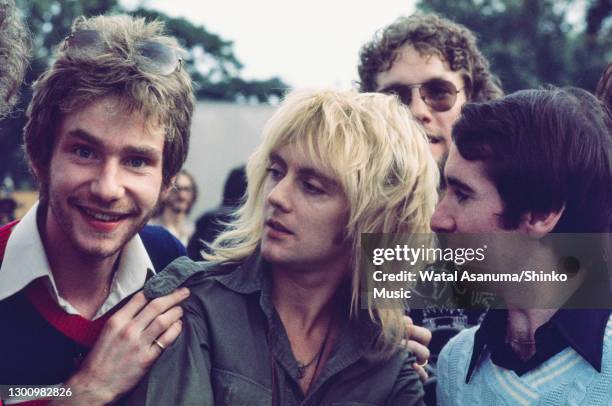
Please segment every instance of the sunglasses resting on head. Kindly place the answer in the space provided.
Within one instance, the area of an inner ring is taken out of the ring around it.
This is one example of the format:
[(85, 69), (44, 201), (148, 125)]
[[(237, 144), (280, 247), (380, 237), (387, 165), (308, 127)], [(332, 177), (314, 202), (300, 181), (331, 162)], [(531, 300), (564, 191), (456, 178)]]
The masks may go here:
[[(126, 59), (133, 58), (137, 67), (143, 71), (150, 73), (166, 76), (171, 74), (176, 71), (180, 70), (183, 60), (179, 53), (179, 50), (163, 43), (151, 40), (135, 41), (135, 49), (138, 54), (131, 56), (127, 54)], [(80, 58), (94, 59), (107, 51), (108, 45), (101, 33), (95, 30), (79, 30), (72, 33), (65, 38), (61, 46), (62, 51), (67, 52), (71, 57)]]

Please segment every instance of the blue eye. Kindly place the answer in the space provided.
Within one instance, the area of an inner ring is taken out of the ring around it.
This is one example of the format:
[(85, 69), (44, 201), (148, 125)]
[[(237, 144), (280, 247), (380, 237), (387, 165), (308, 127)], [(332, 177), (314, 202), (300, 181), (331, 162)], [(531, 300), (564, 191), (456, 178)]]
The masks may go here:
[(134, 158), (129, 158), (127, 161), (128, 165), (135, 168), (141, 168), (147, 165), (148, 161), (144, 158), (136, 157), (132, 157)]
[(278, 169), (273, 166), (271, 166), (266, 169), (266, 170), (272, 180), (280, 180), (283, 176), (283, 175), (282, 171)]
[(81, 158), (88, 159), (92, 157), (93, 155), (93, 151), (89, 148), (81, 146), (73, 148), (73, 152), (74, 154)]

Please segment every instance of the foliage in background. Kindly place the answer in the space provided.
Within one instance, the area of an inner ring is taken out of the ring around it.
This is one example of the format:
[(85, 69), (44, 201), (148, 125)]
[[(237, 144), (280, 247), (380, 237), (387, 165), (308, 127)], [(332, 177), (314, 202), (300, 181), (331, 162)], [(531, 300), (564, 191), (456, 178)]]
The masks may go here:
[[(434, 11), (465, 25), (477, 33), (481, 49), (491, 62), (493, 72), (500, 77), (506, 92), (548, 84), (580, 86), (592, 92), (607, 62), (612, 59), (612, 0), (420, 0), (417, 7), (422, 11)], [(170, 34), (175, 35), (189, 52), (186, 65), (196, 82), (196, 94), (198, 98), (244, 102), (264, 102), (278, 100), (288, 87), (281, 79), (274, 77), (267, 80), (246, 80), (240, 77), (241, 63), (233, 53), (233, 44), (217, 35), (182, 18), (173, 18), (157, 11), (140, 8), (130, 13), (165, 20)], [(17, 0), (32, 32), (35, 53), (25, 82), (30, 85), (46, 67), (53, 49), (68, 33), (73, 19), (80, 15), (95, 15), (109, 12), (118, 13), (126, 12), (117, 0)], [(21, 100), (14, 118), (0, 122), (0, 183), (5, 174), (11, 174), (20, 188), (32, 183), (27, 173), (19, 146), (24, 119), (23, 114), (31, 96), (28, 85), (23, 87)]]
[(158, 11), (139, 8), (129, 14), (164, 21), (169, 33), (178, 38), (183, 46), (190, 51), (190, 56), (187, 61), (187, 67), (196, 85), (196, 97), (200, 99), (229, 100), (227, 101), (267, 102), (271, 100), (281, 98), (289, 87), (281, 79), (274, 77), (267, 80), (245, 80), (238, 75), (242, 65), (233, 54), (233, 43), (207, 31), (203, 26), (197, 26), (183, 18), (172, 18)]
[(520, 89), (539, 87), (545, 84), (560, 86), (574, 85), (593, 91), (601, 74), (612, 56), (612, 0), (421, 0), (417, 6), (420, 11), (436, 12), (466, 26), (478, 34), (480, 48), (490, 61), (492, 71), (501, 78), (506, 94)]
[[(72, 20), (81, 15), (90, 16), (108, 13), (126, 13), (118, 0), (15, 0), (22, 12), (33, 37), (33, 56), (22, 93), (22, 99), (17, 106), (12, 118), (0, 122), (0, 184), (5, 175), (10, 174), (19, 187), (27, 187), (32, 181), (27, 171), (20, 148), (21, 138), (21, 130), (25, 122), (24, 112), (31, 97), (30, 85), (47, 67), (54, 49), (70, 31)], [(140, 8), (128, 13), (150, 19), (156, 18), (165, 21), (168, 33), (177, 37), (183, 47), (189, 51), (184, 65), (194, 78), (196, 98), (252, 103), (264, 103), (278, 100), (290, 87), (276, 76), (266, 80), (246, 80), (239, 75), (243, 64), (235, 57), (232, 43), (209, 31), (205, 27), (196, 25), (183, 18), (173, 18), (157, 11)]]

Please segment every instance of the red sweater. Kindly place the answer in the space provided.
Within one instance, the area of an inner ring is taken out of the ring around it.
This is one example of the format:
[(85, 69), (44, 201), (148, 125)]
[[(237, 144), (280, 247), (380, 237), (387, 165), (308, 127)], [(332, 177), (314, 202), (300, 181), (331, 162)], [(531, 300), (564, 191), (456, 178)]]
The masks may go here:
[[(61, 384), (76, 372), (81, 362), (95, 342), (110, 313), (92, 322), (80, 316), (67, 314), (53, 299), (40, 279), (29, 284), (26, 288), (12, 296), (0, 301), (0, 319), (3, 323), (0, 327), (0, 385), (36, 385), (45, 386)], [(186, 254), (184, 246), (161, 226), (146, 226), (139, 234), (156, 270), (162, 270), (173, 260)], [(18, 221), (14, 221), (0, 228), (0, 263), (2, 262), (10, 234)], [(19, 404), (31, 406), (45, 404), (48, 400), (38, 400)]]
[[(48, 386), (61, 384), (77, 370), (83, 358), (96, 341), (110, 313), (94, 321), (89, 320), (77, 315), (67, 314), (52, 298), (42, 279), (36, 279), (20, 292), (0, 302), (0, 317), (5, 327), (0, 335), (0, 377), (0, 384), (17, 386), (28, 384)], [(8, 240), (12, 230), (19, 222), (15, 221), (0, 228), (0, 262), (4, 256)], [(38, 399), (18, 404), (31, 406), (47, 404), (49, 400)]]

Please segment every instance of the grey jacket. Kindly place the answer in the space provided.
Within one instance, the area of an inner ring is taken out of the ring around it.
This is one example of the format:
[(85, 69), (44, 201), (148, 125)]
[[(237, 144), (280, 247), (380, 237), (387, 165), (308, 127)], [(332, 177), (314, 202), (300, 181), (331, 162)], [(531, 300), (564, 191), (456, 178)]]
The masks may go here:
[(265, 262), (255, 255), (240, 265), (224, 265), (193, 262), (185, 257), (177, 259), (163, 272), (151, 279), (145, 286), (145, 294), (150, 298), (167, 294), (182, 283), (190, 288), (191, 296), (184, 304), (183, 331), (175, 343), (164, 351), (149, 373), (127, 399), (130, 405), (272, 405), (272, 362), (276, 363), (275, 396), (277, 405), (422, 405), (423, 390), (417, 374), (410, 366), (416, 359), (406, 351), (400, 350), (390, 358), (382, 359), (372, 350), (378, 331), (377, 327), (371, 322), (353, 320), (344, 324), (329, 358), (316, 381), (305, 397), (299, 386), (297, 362), (293, 355), (284, 327), (272, 304), (269, 273), (265, 269)]

